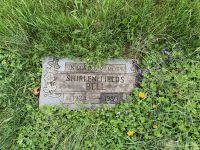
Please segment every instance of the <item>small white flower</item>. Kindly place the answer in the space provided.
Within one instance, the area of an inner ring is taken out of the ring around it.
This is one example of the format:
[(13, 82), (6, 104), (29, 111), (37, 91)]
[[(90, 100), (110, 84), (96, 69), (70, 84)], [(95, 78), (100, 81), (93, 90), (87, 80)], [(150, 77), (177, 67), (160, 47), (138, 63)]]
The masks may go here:
[(120, 112), (117, 112), (116, 115), (120, 115)]

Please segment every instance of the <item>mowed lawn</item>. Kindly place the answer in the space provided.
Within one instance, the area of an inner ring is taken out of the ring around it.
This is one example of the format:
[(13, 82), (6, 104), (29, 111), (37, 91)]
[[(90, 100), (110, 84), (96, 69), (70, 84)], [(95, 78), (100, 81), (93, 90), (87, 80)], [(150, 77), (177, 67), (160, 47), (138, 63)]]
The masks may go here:
[[(63, 150), (104, 150), (133, 149), (160, 150), (187, 149), (196, 150), (200, 149), (200, 51), (200, 0), (195, 0), (0, 0), (0, 7), (0, 149), (5, 150), (42, 149)], [(73, 59), (77, 57), (88, 64), (100, 66), (107, 60), (111, 58), (121, 58), (138, 59), (139, 77), (138, 84), (126, 101), (111, 109), (107, 108), (78, 110), (61, 109), (47, 106), (38, 110), (38, 97), (33, 94), (33, 88), (40, 87), (41, 71), (41, 59), (46, 56), (65, 57)]]

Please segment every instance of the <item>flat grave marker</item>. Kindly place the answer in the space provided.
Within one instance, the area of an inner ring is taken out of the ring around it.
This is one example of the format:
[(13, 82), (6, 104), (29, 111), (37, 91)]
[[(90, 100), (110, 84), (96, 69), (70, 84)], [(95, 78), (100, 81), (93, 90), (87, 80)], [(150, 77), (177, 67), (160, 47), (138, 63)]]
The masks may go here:
[(129, 93), (133, 90), (135, 86), (136, 76), (136, 71), (135, 61), (130, 59), (126, 60), (122, 59), (112, 59), (106, 62), (103, 66), (99, 67), (89, 66), (82, 62), (78, 58), (73, 60), (65, 58), (60, 59), (49, 57), (43, 58), (42, 66), (42, 70), (41, 87), (39, 101), (39, 106), (46, 105), (50, 105), (65, 106), (71, 109), (77, 108), (79, 104), (85, 107), (97, 107), (102, 104), (106, 105), (113, 106), (126, 98)]

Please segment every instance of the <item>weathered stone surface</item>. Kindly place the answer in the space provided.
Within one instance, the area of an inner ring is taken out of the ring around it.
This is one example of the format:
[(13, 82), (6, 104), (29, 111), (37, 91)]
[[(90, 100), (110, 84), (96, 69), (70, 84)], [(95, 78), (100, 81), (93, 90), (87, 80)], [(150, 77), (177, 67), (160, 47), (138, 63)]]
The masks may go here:
[(85, 107), (95, 107), (101, 104), (113, 106), (126, 98), (128, 94), (132, 91), (135, 86), (136, 74), (136, 69), (133, 60), (114, 59), (110, 60), (103, 66), (98, 68), (89, 66), (77, 59), (73, 60), (67, 59), (59, 59), (48, 57), (43, 59), (42, 67), (43, 67), (42, 73), (41, 88), (39, 101), (39, 105), (41, 106), (46, 104), (51, 105), (67, 106), (72, 109), (73, 109), (81, 105)]

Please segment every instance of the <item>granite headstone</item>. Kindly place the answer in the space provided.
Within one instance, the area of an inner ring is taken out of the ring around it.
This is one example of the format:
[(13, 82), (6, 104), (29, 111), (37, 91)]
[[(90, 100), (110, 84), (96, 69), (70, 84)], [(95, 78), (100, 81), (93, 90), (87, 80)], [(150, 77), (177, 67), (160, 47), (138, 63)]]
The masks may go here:
[(39, 106), (45, 105), (49, 105), (66, 106), (72, 109), (76, 108), (80, 106), (89, 107), (96, 107), (102, 104), (106, 105), (113, 106), (126, 98), (128, 94), (132, 91), (135, 86), (136, 74), (136, 70), (135, 61), (131, 59), (126, 60), (122, 59), (112, 59), (106, 62), (104, 66), (98, 67), (88, 65), (82, 62), (78, 59), (71, 60), (66, 58), (60, 59), (49, 57), (43, 58), (42, 66), (42, 70), (41, 87), (39, 101)]

